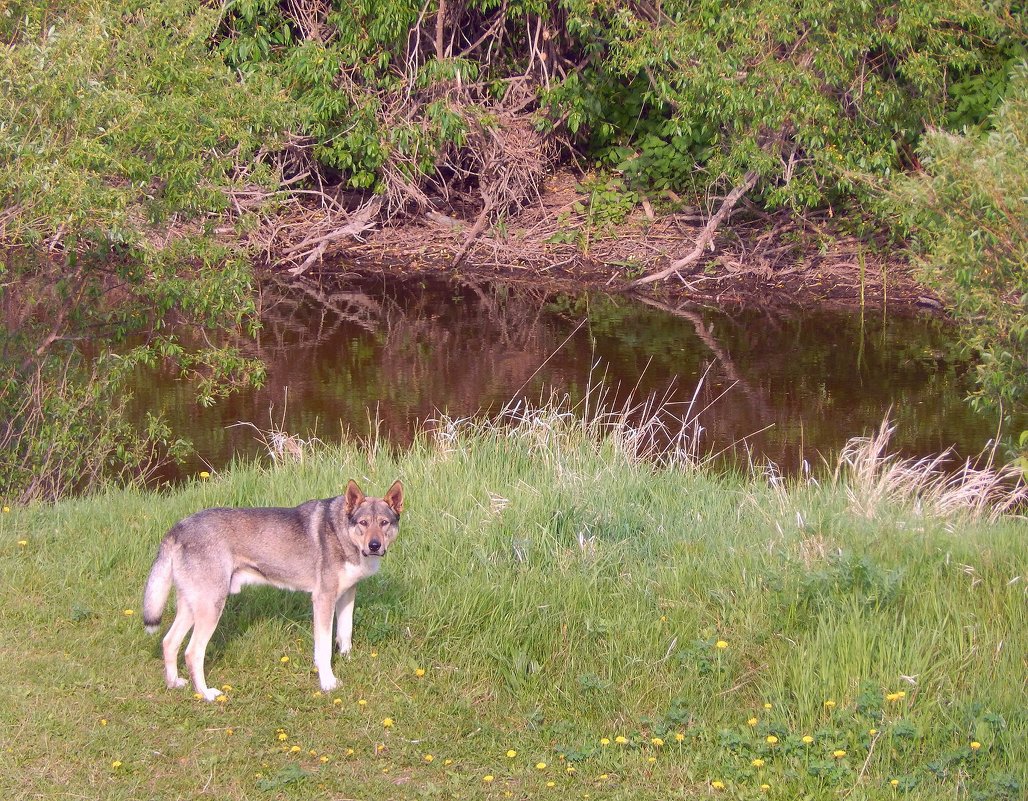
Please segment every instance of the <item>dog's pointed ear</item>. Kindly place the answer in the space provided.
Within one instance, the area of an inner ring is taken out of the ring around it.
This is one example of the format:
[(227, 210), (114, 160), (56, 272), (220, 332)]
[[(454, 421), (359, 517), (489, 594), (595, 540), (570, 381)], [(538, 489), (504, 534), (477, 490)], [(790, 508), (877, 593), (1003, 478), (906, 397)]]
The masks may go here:
[(345, 491), (344, 506), (344, 510), (347, 516), (350, 516), (359, 505), (364, 501), (365, 497), (363, 493), (354, 480), (350, 478)]
[(399, 516), (402, 513), (403, 505), (403, 486), (400, 480), (396, 480), (386, 493), (384, 500)]

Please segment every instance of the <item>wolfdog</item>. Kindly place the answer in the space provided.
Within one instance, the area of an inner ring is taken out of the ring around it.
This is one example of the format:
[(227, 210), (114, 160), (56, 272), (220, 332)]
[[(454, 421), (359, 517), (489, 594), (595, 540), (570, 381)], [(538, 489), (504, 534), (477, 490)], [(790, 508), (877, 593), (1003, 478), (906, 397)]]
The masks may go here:
[(185, 662), (197, 693), (207, 700), (215, 699), (220, 691), (207, 687), (204, 670), (205, 650), (221, 616), (227, 597), (249, 584), (269, 584), (278, 588), (308, 592), (312, 595), (314, 658), (322, 691), (332, 691), (338, 684), (331, 667), (333, 619), (336, 619), (336, 640), (340, 653), (347, 653), (352, 647), (353, 609), (357, 582), (375, 573), (397, 533), (403, 505), (403, 485), (396, 480), (383, 498), (367, 498), (352, 479), (341, 496), (322, 500), (312, 500), (293, 508), (214, 508), (200, 511), (176, 523), (164, 537), (144, 588), (143, 621), (149, 634), (156, 632), (173, 583), (176, 589), (176, 616), (162, 642), (167, 687), (182, 688), (188, 683), (177, 675), (178, 650), (190, 629), (194, 630), (185, 651)]

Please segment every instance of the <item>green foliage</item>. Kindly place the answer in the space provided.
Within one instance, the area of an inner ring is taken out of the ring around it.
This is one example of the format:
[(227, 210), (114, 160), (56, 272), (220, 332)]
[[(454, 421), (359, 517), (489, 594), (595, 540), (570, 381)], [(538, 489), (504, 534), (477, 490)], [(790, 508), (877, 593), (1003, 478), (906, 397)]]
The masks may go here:
[(975, 403), (984, 410), (1003, 410), (1014, 422), (1028, 414), (1028, 167), (1023, 156), (1028, 150), (1028, 66), (1022, 65), (1012, 72), (1007, 97), (988, 119), (988, 130), (956, 135), (937, 130), (926, 136), (920, 151), (926, 171), (896, 180), (890, 198), (892, 213), (913, 238), (925, 278), (947, 298), (962, 325), (965, 346), (980, 356)]
[[(52, 498), (87, 480), (130, 475), (133, 465), (143, 471), (152, 457), (152, 432), (134, 432), (120, 417), (126, 366), (165, 359), (196, 380), (201, 401), (210, 402), (234, 382), (259, 380), (263, 370), (232, 347), (214, 342), (220, 331), (247, 332), (255, 325), (251, 267), (235, 230), (230, 193), (244, 186), (271, 185), (277, 180), (258, 152), (272, 148), (293, 117), (286, 97), (262, 69), (240, 76), (209, 48), (220, 12), (197, 1), (71, 3), (57, 14), (46, 3), (20, 4), (1, 20), (8, 42), (0, 67), (0, 235), (6, 273), (0, 296), (9, 312), (0, 340), (4, 355), (2, 411), (21, 410), (5, 430), (3, 461), (12, 471), (3, 476), (4, 491)], [(183, 343), (170, 324), (192, 324), (211, 333), (212, 339)]]

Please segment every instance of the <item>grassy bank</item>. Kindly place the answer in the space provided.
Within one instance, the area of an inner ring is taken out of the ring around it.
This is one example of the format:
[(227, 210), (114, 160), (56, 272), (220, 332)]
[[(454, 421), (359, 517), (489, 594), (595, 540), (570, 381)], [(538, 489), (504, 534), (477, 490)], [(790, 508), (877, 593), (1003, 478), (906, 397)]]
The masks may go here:
[[(980, 520), (879, 494), (883, 473), (852, 470), (789, 486), (761, 477), (719, 476), (678, 463), (659, 468), (633, 457), (633, 444), (617, 429), (601, 441), (554, 414), (541, 413), (513, 428), (454, 423), (399, 454), (374, 446), (327, 450), (275, 470), (245, 465), (160, 496), (116, 491), (48, 507), (16, 508), (0, 516), (0, 789), (6, 798), (423, 798), (686, 798), (721, 794), (733, 798), (1014, 798), (1025, 786), (1028, 525), (1021, 519)], [(225, 689), (224, 700), (209, 705), (163, 687), (158, 638), (145, 636), (138, 614), (142, 584), (161, 535), (177, 518), (210, 505), (286, 505), (339, 492), (351, 475), (377, 493), (399, 476), (409, 489), (401, 537), (380, 572), (358, 591), (354, 655), (335, 664), (342, 688), (333, 694), (319, 694), (311, 657), (310, 611), (305, 596), (254, 587), (231, 600), (208, 654), (208, 681)]]

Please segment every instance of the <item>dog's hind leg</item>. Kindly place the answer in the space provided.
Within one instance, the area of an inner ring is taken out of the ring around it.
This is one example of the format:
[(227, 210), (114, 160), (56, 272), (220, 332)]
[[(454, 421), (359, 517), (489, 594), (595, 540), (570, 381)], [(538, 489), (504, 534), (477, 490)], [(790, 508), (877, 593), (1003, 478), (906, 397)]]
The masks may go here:
[(185, 637), (193, 625), (193, 616), (188, 604), (180, 597), (175, 619), (162, 641), (162, 648), (165, 667), (166, 683), (169, 689), (178, 689), (186, 686), (187, 681), (179, 677), (177, 667), (178, 654)]
[(185, 661), (196, 690), (205, 700), (212, 701), (221, 694), (219, 690), (207, 687), (205, 678), (204, 665), (206, 647), (218, 624), (224, 605), (224, 598), (214, 601), (206, 600), (195, 605), (192, 611), (194, 618), (193, 631), (185, 653)]

